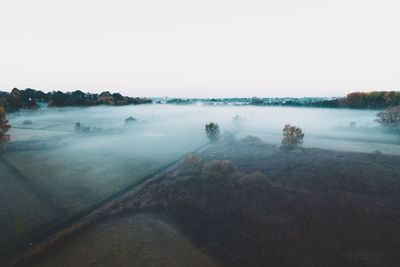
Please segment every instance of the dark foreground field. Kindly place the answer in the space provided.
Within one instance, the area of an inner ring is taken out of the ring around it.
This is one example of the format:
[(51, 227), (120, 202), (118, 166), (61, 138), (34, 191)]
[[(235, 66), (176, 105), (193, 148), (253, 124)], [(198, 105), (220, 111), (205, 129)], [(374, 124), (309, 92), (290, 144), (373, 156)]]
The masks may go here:
[[(95, 263), (82, 260), (80, 250), (90, 247), (92, 257), (98, 253), (99, 261), (95, 262), (96, 266), (111, 266), (116, 262), (135, 266), (135, 259), (143, 265), (158, 265), (154, 259), (160, 259), (157, 250), (148, 249), (142, 238), (136, 238), (132, 231), (140, 226), (140, 218), (135, 220), (135, 214), (156, 214), (167, 217), (169, 223), (178, 229), (179, 240), (187, 240), (184, 246), (175, 247), (190, 258), (181, 259), (171, 254), (170, 263), (190, 261), (206, 266), (217, 263), (226, 266), (400, 266), (400, 157), (377, 154), (347, 153), (316, 149), (300, 149), (285, 153), (274, 146), (265, 144), (255, 138), (246, 138), (239, 141), (226, 141), (215, 144), (196, 155), (190, 154), (173, 170), (149, 180), (139, 187), (90, 216), (86, 220), (59, 234), (51, 240), (14, 261), (14, 265), (63, 265), (66, 261), (83, 266)], [(159, 241), (165, 228), (156, 226), (162, 231), (152, 231), (147, 239)], [(130, 225), (119, 222), (128, 216), (137, 222)], [(139, 242), (143, 249), (129, 250), (134, 242)], [(112, 229), (117, 235), (97, 236)], [(110, 242), (122, 249), (116, 255)], [(171, 243), (169, 239), (162, 244), (167, 248)]]

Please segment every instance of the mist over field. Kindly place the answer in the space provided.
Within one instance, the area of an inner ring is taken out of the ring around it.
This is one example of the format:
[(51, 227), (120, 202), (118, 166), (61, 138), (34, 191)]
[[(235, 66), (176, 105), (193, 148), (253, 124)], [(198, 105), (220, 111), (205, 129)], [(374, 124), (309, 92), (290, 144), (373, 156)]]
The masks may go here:
[[(74, 107), (48, 108), (42, 103), (37, 111), (21, 111), (9, 114), (11, 140), (1, 155), (0, 170), (2, 177), (0, 181), (0, 211), (2, 215), (0, 222), (0, 246), (6, 255), (13, 255), (13, 243), (23, 248), (33, 246), (54, 230), (60, 230), (124, 193), (177, 163), (186, 155), (193, 152), (203, 153), (206, 158), (239, 160), (238, 166), (250, 172), (253, 165), (266, 169), (278, 184), (292, 178), (284, 178), (292, 163), (296, 158), (287, 159), (297, 154), (279, 152), (283, 126), (289, 124), (299, 126), (305, 134), (303, 146), (304, 150), (297, 159), (305, 162), (296, 167), (294, 175), (305, 173), (332, 173), (337, 158), (347, 157), (349, 165), (353, 159), (357, 167), (351, 167), (337, 177), (343, 179), (352, 173), (374, 173), (378, 170), (369, 170), (356, 164), (374, 164), (376, 155), (400, 155), (398, 137), (382, 129), (375, 120), (378, 110), (368, 110), (291, 107), (211, 105), (199, 103), (195, 105), (151, 104), (120, 106)], [(221, 145), (209, 141), (205, 133), (205, 125), (210, 122), (218, 123), (221, 133)], [(389, 179), (397, 175), (398, 167), (388, 163), (391, 167), (388, 173), (380, 173)], [(237, 145), (248, 135), (260, 138), (261, 143), (255, 139), (246, 145)], [(322, 155), (327, 156), (326, 167), (312, 159), (319, 159)], [(266, 155), (271, 158), (264, 163), (260, 162)], [(309, 163), (315, 161), (316, 167)]]
[[(310, 147), (316, 147), (350, 151), (371, 152), (377, 149), (393, 154), (398, 152), (391, 145), (397, 141), (396, 136), (388, 133), (381, 129), (375, 119), (378, 111), (374, 110), (338, 109), (289, 107), (226, 106), (182, 105), (164, 105), (151, 104), (138, 106), (110, 107), (105, 106), (86, 108), (45, 108), (35, 112), (21, 112), (9, 115), (10, 122), (13, 126), (11, 133), (13, 142), (32, 139), (37, 140), (43, 137), (57, 137), (64, 141), (81, 142), (81, 138), (95, 146), (97, 141), (100, 147), (110, 146), (117, 152), (119, 145), (123, 147), (132, 143), (167, 139), (181, 142), (187, 141), (189, 145), (198, 142), (207, 142), (204, 133), (204, 124), (213, 121), (220, 125), (222, 132), (230, 132), (238, 137), (242, 137), (249, 134), (257, 136), (267, 143), (276, 144), (280, 143), (282, 127), (288, 123), (301, 127), (306, 135), (304, 145)], [(86, 134), (76, 135), (74, 126), (78, 122), (84, 127), (93, 127)], [(126, 125), (125, 119), (132, 116), (138, 121)], [(23, 122), (28, 120), (33, 123), (28, 125)], [(86, 138), (90, 134), (91, 138)]]
[(72, 0), (66, 1), (36, 0), (2, 0), (0, 8), (0, 187), (0, 267), (26, 267), (153, 266), (160, 267), (395, 267), (400, 265), (400, 38), (398, 33), (400, 0), (369, 1), (361, 0), (317, 1), (214, 0), (210, 1), (157, 0), (139, 1)]

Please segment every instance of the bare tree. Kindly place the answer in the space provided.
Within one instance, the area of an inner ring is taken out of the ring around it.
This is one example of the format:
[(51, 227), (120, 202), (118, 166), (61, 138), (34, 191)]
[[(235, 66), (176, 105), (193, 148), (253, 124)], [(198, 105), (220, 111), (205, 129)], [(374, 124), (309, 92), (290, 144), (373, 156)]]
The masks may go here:
[(395, 107), (390, 107), (378, 113), (376, 121), (382, 126), (386, 129), (393, 133), (400, 134), (400, 106), (393, 106)]

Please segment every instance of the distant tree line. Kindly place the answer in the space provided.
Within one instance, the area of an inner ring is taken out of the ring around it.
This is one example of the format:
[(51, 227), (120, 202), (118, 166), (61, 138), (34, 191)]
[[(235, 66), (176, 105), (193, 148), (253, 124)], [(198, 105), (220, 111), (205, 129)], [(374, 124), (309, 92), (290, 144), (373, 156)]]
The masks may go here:
[(7, 112), (13, 112), (22, 109), (37, 109), (38, 107), (37, 102), (47, 102), (49, 107), (83, 106), (108, 105), (122, 105), (151, 103), (152, 101), (146, 98), (135, 98), (124, 96), (118, 93), (111, 93), (107, 91), (100, 94), (85, 93), (79, 90), (65, 93), (60, 91), (55, 91), (47, 93), (38, 90), (30, 89), (21, 90), (14, 88), (10, 93), (4, 92), (0, 92), (0, 106), (3, 106)]
[(254, 98), (250, 101), (249, 105), (259, 105), (288, 106), (295, 106), (316, 107), (339, 108), (347, 108), (370, 109), (381, 109), (389, 107), (394, 106), (400, 105), (400, 91), (375, 91), (371, 92), (354, 92), (350, 93), (345, 97), (331, 100), (311, 101), (300, 102), (298, 101), (292, 100), (281, 102), (274, 102), (270, 103), (266, 102), (262, 99), (258, 98)]
[(385, 108), (400, 105), (400, 91), (375, 91), (371, 92), (354, 92), (347, 95), (345, 99), (342, 100), (343, 103), (338, 103), (347, 107), (354, 108)]

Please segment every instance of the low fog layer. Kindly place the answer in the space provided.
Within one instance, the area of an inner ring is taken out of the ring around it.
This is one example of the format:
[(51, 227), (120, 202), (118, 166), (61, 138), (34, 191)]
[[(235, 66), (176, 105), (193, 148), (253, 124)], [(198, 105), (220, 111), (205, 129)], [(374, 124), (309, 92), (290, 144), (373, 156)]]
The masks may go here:
[(187, 106), (150, 104), (146, 105), (117, 107), (102, 106), (86, 108), (48, 108), (43, 105), (39, 111), (9, 113), (11, 141), (0, 157), (0, 172), (2, 176), (0, 188), (0, 209), (5, 215), (0, 222), (0, 247), (6, 248), (15, 241), (34, 233), (39, 229), (45, 230), (66, 220), (78, 212), (90, 210), (93, 205), (129, 186), (139, 182), (182, 158), (186, 154), (198, 150), (208, 144), (204, 128), (205, 124), (212, 121), (219, 124), (223, 135), (230, 133), (237, 138), (253, 135), (260, 137), (265, 143), (280, 144), (282, 137), (282, 128), (287, 123), (300, 126), (305, 134), (303, 146), (371, 153), (377, 150), (385, 154), (399, 154), (399, 148), (396, 137), (382, 131), (374, 120), (377, 112), (369, 110), (327, 109), (307, 108), (237, 106), (215, 106), (193, 105)]
[[(286, 123), (294, 124), (302, 128), (305, 135), (304, 146), (353, 151), (368, 152), (378, 149), (391, 154), (398, 152), (391, 144), (396, 142), (396, 137), (381, 130), (375, 120), (377, 111), (371, 110), (330, 109), (279, 107), (238, 107), (226, 106), (220, 107), (206, 106), (142, 105), (140, 106), (113, 107), (70, 108), (50, 109), (45, 108), (37, 112), (18, 113), (10, 115), (10, 121), (13, 126), (11, 132), (13, 141), (29, 140), (31, 138), (36, 138), (69, 134), (74, 131), (75, 123), (79, 122), (84, 127), (95, 127), (95, 130), (101, 128), (102, 133), (118, 135), (116, 146), (126, 137), (129, 141), (133, 135), (160, 137), (165, 136), (182, 141), (182, 136), (188, 139), (188, 142), (195, 142), (194, 139), (204, 139), (204, 124), (211, 121), (218, 122), (223, 132), (228, 131), (240, 137), (250, 134), (258, 136), (268, 143), (279, 143), (281, 139), (281, 130)], [(127, 117), (134, 117), (137, 121), (128, 127), (124, 124)], [(111, 141), (111, 137), (107, 135), (106, 140)], [(27, 131), (21, 129), (32, 129), (36, 131)], [(101, 137), (95, 137), (102, 143)], [(237, 120), (232, 119), (238, 115)], [(30, 121), (28, 125), (25, 121)]]

